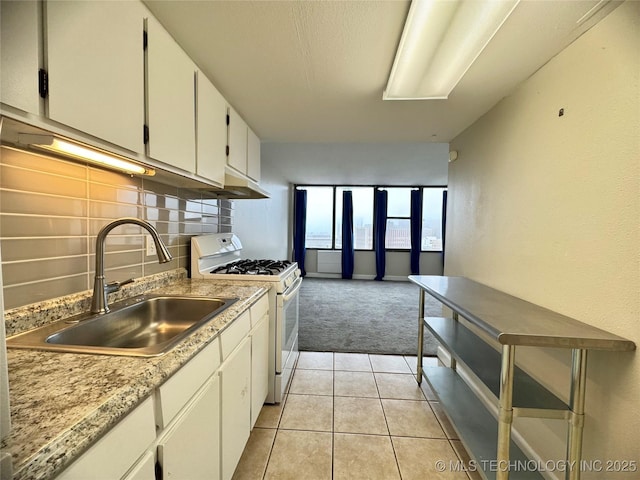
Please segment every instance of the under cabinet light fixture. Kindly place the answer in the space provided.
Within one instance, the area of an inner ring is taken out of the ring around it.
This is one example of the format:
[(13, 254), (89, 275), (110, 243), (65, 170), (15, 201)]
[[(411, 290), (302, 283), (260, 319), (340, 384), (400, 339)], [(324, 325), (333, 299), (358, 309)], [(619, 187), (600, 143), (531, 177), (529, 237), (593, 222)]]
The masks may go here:
[(383, 94), (383, 100), (446, 99), (516, 7), (520, 0), (412, 0), (386, 89)]
[(29, 134), (19, 134), (19, 143), (38, 150), (42, 150), (55, 153), (64, 157), (82, 161), (90, 163), (131, 174), (144, 175), (151, 176), (155, 175), (155, 170), (146, 166), (136, 163), (124, 157), (89, 146), (59, 138), (53, 135)]

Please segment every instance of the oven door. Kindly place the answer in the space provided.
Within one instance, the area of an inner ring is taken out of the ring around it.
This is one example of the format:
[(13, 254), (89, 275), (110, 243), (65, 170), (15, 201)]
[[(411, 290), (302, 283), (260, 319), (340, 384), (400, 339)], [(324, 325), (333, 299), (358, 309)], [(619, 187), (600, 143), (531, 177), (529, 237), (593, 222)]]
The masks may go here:
[(277, 359), (276, 373), (282, 375), (281, 382), (281, 393), (285, 391), (289, 381), (298, 356), (298, 329), (299, 307), (299, 292), (302, 282), (301, 276), (283, 293), (277, 295), (277, 330), (278, 334), (276, 350)]

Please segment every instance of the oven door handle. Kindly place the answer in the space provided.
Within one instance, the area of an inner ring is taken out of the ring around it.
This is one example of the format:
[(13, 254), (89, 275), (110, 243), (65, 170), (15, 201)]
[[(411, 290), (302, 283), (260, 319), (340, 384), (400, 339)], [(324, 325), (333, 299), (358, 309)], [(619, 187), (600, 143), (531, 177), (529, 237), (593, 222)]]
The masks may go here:
[(290, 288), (285, 291), (282, 295), (282, 298), (283, 302), (287, 302), (287, 301), (295, 296), (300, 288), (302, 283), (302, 277), (299, 277), (291, 286)]

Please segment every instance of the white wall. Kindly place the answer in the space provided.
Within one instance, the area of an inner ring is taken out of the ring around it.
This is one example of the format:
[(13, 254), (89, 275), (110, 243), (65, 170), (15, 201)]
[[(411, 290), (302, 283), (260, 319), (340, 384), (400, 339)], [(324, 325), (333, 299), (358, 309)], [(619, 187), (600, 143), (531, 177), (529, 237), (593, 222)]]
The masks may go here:
[[(265, 143), (261, 145), (262, 173), (261, 185), (272, 195), (270, 199), (235, 201), (234, 230), (241, 238), (246, 256), (265, 256), (275, 258), (290, 258), (292, 249), (292, 184), (424, 185), (429, 186), (447, 185), (448, 144), (442, 143), (357, 144), (287, 144)], [(388, 275), (407, 276), (410, 270), (408, 254), (388, 255), (387, 268)], [(370, 277), (375, 270), (375, 260), (368, 261), (368, 252), (357, 252), (354, 274)], [(438, 263), (439, 254), (422, 253), (421, 264), (428, 268)]]
[[(408, 281), (407, 277), (411, 274), (410, 267), (410, 258), (408, 253), (399, 251), (391, 251), (386, 253), (385, 280), (400, 281)], [(369, 280), (376, 277), (375, 253), (372, 251), (355, 251), (354, 260), (354, 274), (353, 278)], [(420, 259), (420, 273), (423, 275), (442, 275), (443, 271), (442, 256), (442, 252), (422, 252)], [(318, 273), (318, 265), (317, 254), (318, 250), (307, 250), (305, 261), (305, 270), (310, 277), (334, 278), (341, 278), (341, 274), (322, 273)]]
[(358, 144), (354, 143), (332, 144), (289, 144), (263, 144), (262, 157), (269, 174), (291, 183), (360, 185), (427, 185), (434, 186), (447, 184), (448, 143), (410, 143)]
[(262, 168), (263, 179), (260, 183), (261, 187), (268, 191), (270, 195), (270, 199), (234, 200), (234, 231), (239, 237), (243, 245), (243, 258), (258, 258), (287, 259), (291, 258), (290, 219), (289, 209), (291, 190), (288, 184), (281, 179), (270, 178), (263, 163)]
[[(459, 159), (449, 166), (449, 181), (446, 274), (464, 276), (640, 343), (640, 2), (629, 1), (617, 9), (552, 60), (451, 143), (451, 149), (459, 151)], [(596, 460), (640, 460), (640, 359), (637, 353), (589, 352), (584, 458)], [(568, 354), (520, 348), (516, 359), (566, 400), (570, 363)], [(532, 446), (546, 458), (564, 458), (565, 431), (558, 422), (529, 421), (522, 426), (536, 431)], [(638, 479), (638, 473), (599, 473), (583, 474), (583, 479)]]

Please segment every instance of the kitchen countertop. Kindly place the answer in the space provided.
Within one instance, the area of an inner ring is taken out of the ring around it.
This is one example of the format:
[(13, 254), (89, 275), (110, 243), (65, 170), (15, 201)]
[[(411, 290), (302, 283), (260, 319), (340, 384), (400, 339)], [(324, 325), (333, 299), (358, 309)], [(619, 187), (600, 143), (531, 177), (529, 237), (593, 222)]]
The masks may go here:
[(162, 356), (148, 358), (64, 353), (30, 350), (8, 349), (8, 361), (12, 428), (10, 436), (2, 442), (1, 449), (12, 454), (14, 480), (24, 480), (53, 478), (139, 404), (206, 345), (229, 323), (235, 319), (269, 289), (268, 283), (201, 280), (188, 279), (183, 275), (164, 282), (163, 286), (144, 292), (166, 294), (239, 298), (235, 303)]

